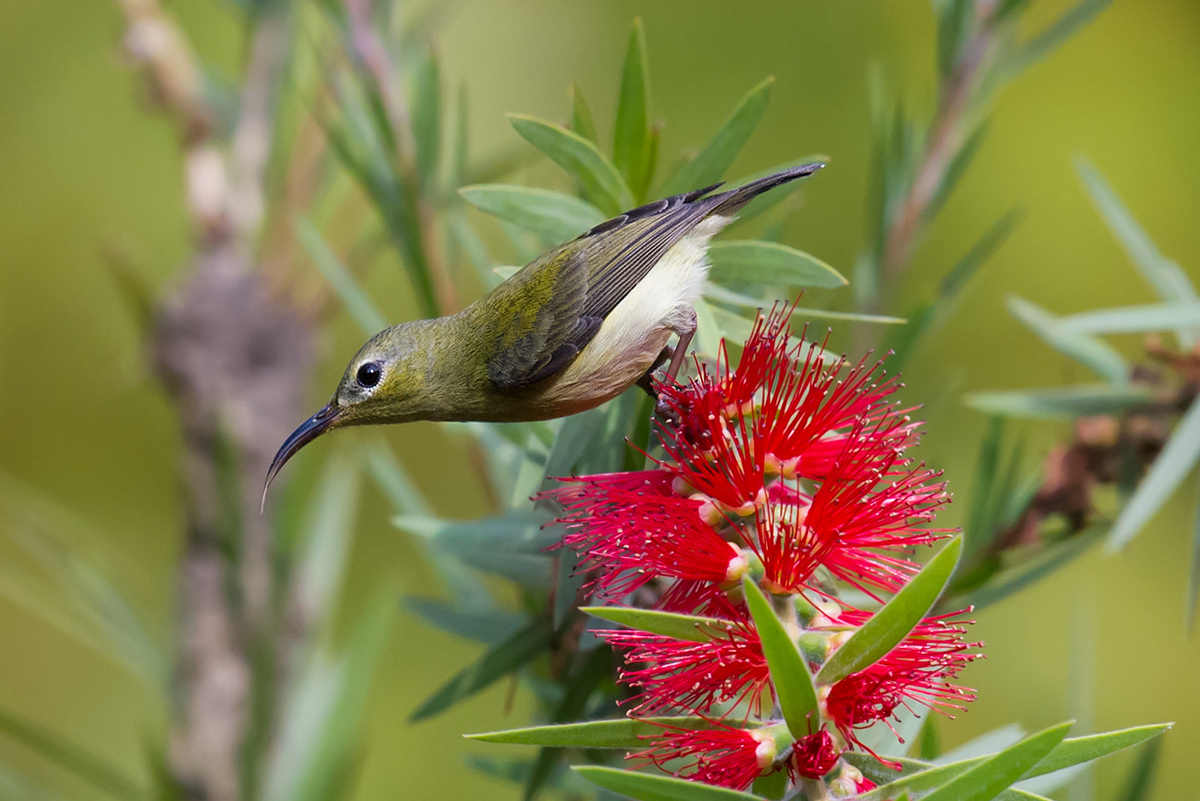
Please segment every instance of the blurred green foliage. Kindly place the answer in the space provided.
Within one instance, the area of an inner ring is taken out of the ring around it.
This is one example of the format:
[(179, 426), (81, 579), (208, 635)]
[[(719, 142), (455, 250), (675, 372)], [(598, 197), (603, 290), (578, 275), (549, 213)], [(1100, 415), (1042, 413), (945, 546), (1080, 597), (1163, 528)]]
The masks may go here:
[[(0, 188), (0, 255), (5, 287), (0, 293), (0, 455), (6, 494), (34, 499), (27, 484), (78, 513), (98, 535), (106, 577), (121, 587), (151, 631), (131, 630), (124, 612), (95, 592), (80, 602), (99, 618), (92, 635), (123, 637), (128, 649), (166, 641), (177, 545), (176, 435), (171, 412), (143, 371), (135, 321), (108, 266), (114, 261), (164, 288), (188, 253), (176, 145), (166, 123), (144, 112), (139, 81), (122, 67), (115, 47), (123, 26), (115, 9), (103, 3), (9, 3), (0, 9), (5, 81), (0, 82), (0, 143), (6, 178)], [(1004, 90), (976, 160), (922, 242), (889, 310), (908, 310), (938, 292), (937, 282), (1013, 207), (1024, 210), (1020, 224), (962, 296), (957, 311), (906, 365), (906, 401), (927, 403), (926, 459), (944, 468), (961, 498), (945, 521), (966, 523), (984, 422), (957, 401), (962, 391), (1083, 382), (1088, 372), (1042, 345), (1004, 309), (1004, 294), (1015, 293), (1059, 314), (1156, 301), (1110, 237), (1074, 173), (1073, 158), (1087, 154), (1161, 250), (1197, 279), (1200, 251), (1193, 220), (1200, 203), (1200, 158), (1191, 141), (1200, 119), (1199, 7), (1188, 0), (1150, 4), (1122, 0), (1080, 36)], [(503, 3), (462, 3), (440, 28), (435, 68), (447, 85), (466, 85), (473, 159), (502, 159), (523, 145), (503, 115), (516, 110), (566, 122), (566, 86), (576, 83), (574, 116), (617, 121), (618, 166), (639, 197), (649, 180), (634, 139), (639, 111), (610, 107), (621, 54), (629, 50), (628, 20), (641, 13), (653, 71), (653, 113), (671, 122), (657, 134), (660, 155), (701, 146), (763, 74), (776, 76), (760, 128), (729, 173), (749, 174), (808, 152), (828, 152), (832, 162), (780, 234), (847, 273), (860, 254), (873, 148), (870, 73), (881, 69), (890, 90), (917, 100), (919, 115), (933, 108), (935, 28), (927, 5), (895, 2), (863, 7), (775, 2), (752, 5)], [(1200, 698), (1187, 684), (1200, 650), (1182, 634), (1195, 489), (1179, 494), (1119, 558), (1091, 553), (1049, 580), (986, 611), (976, 628), (992, 655), (964, 676), (980, 693), (971, 715), (938, 731), (948, 748), (1010, 721), (1015, 708), (1027, 732), (1081, 712), (1067, 707), (1074, 598), (1088, 598), (1099, 621), (1091, 720), (1097, 731), (1161, 718), (1181, 723), (1159, 748), (1099, 765), (1097, 788), (1127, 787), (1124, 797), (1175, 798), (1195, 793), (1188, 756), (1199, 748)], [(515, 790), (461, 770), (464, 752), (495, 760), (494, 747), (463, 745), (460, 733), (523, 724), (528, 700), (501, 682), (434, 721), (408, 723), (420, 700), (478, 654), (478, 646), (433, 631), (407, 612), (388, 638), (370, 696), (366, 759), (357, 797), (515, 795)], [(134, 775), (100, 777), (110, 786), (140, 783), (145, 732), (162, 729), (167, 713), (135, 677), (51, 624), (52, 608), (1, 601), (0, 703)], [(435, 579), (419, 548), (386, 522), (388, 503), (368, 489), (357, 525), (338, 637), (348, 640), (378, 602), (365, 588), (393, 584), (413, 596), (435, 592)], [(345, 433), (364, 442), (383, 436), (403, 457), (428, 466), (414, 477), (437, 511), (460, 519), (480, 515), (488, 507), (464, 442), (433, 426), (416, 425), (381, 433)], [(212, 68), (215, 86), (229, 79), (243, 54), (238, 5), (182, 0), (170, 5)], [(418, 314), (436, 304), (432, 287), (412, 293), (391, 255), (373, 262), (366, 284), (375, 306), (393, 321)], [(0, 740), (0, 762), (15, 765), (66, 798), (108, 797), (9, 740)], [(347, 314), (332, 323), (318, 397), (332, 384), (360, 335)], [(1024, 467), (1032, 467), (1064, 430), (1053, 423), (1018, 423)], [(558, 186), (556, 167), (530, 161), (519, 183)], [(1033, 2), (1031, 25), (1046, 25), (1069, 4)], [(0, 546), (2, 564), (23, 566), (31, 557), (7, 539)], [(417, 169), (428, 176), (433, 131), (417, 140)], [(846, 306), (833, 291), (814, 290), (805, 303)], [(1124, 359), (1138, 356), (1137, 337), (1114, 340)], [(848, 347), (846, 328), (836, 323), (835, 344)], [(71, 568), (50, 562), (51, 580)]]

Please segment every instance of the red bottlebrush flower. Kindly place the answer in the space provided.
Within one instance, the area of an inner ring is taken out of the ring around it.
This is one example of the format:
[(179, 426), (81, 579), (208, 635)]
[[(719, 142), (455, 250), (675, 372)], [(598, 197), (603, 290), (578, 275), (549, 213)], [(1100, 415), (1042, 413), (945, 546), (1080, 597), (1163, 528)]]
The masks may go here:
[[(885, 401), (896, 388), (892, 379), (875, 381), (879, 365), (866, 369), (865, 361), (847, 370), (844, 358), (826, 367), (818, 349), (805, 343), (789, 346), (790, 327), (785, 324), (792, 307), (776, 306), (769, 316), (760, 316), (744, 349), (737, 371), (731, 370), (723, 346), (715, 377), (702, 367), (699, 376), (686, 386), (664, 385), (658, 388), (666, 404), (673, 409), (680, 424), (665, 433), (664, 446), (671, 459), (661, 467), (676, 472), (685, 483), (717, 502), (726, 511), (748, 516), (765, 502), (764, 488), (772, 476), (781, 473), (787, 477), (823, 478), (840, 450), (839, 443), (850, 427), (879, 423), (891, 413)], [(895, 440), (896, 429), (888, 433)]]
[(799, 592), (818, 566), (825, 566), (833, 575), (864, 591), (872, 587), (894, 593), (920, 568), (913, 561), (892, 554), (941, 539), (946, 533), (920, 527), (933, 520), (936, 509), (949, 500), (943, 483), (926, 483), (937, 474), (922, 468), (905, 469), (892, 435), (898, 425), (883, 424), (867, 428), (858, 427), (848, 436), (841, 454), (806, 506), (797, 505), (768, 508), (758, 521), (759, 555), (765, 567), (767, 582), (780, 592)]
[[(675, 776), (739, 790), (747, 789), (758, 776), (771, 767), (777, 754), (777, 748), (772, 734), (766, 729), (742, 729), (722, 725), (717, 728), (694, 730), (665, 725), (663, 734), (646, 738), (651, 748), (628, 755), (632, 759), (645, 759)], [(667, 766), (675, 761), (682, 761), (683, 765)]]
[(663, 468), (674, 472), (685, 484), (717, 502), (724, 511), (744, 515), (750, 515), (765, 502), (765, 465), (761, 453), (754, 452), (752, 432), (746, 427), (751, 424), (743, 417), (727, 417), (727, 402), (717, 386), (703, 381), (695, 381), (686, 390), (691, 393), (689, 416), (680, 427), (663, 437), (663, 446), (671, 461), (659, 463)]
[(794, 743), (789, 769), (793, 774), (810, 779), (820, 779), (832, 770), (837, 763), (841, 755), (831, 735), (823, 728), (821, 731), (802, 737)]
[(724, 583), (738, 580), (748, 568), (748, 563), (738, 547), (728, 542), (702, 519), (703, 501), (678, 496), (620, 489), (590, 483), (572, 489), (567, 499), (569, 514), (563, 520), (567, 526), (564, 543), (584, 553), (583, 567), (599, 570), (596, 582), (602, 593), (610, 597), (621, 597), (657, 577)]
[(703, 642), (688, 641), (634, 630), (603, 630), (594, 632), (615, 647), (624, 651), (626, 664), (640, 666), (621, 668), (620, 681), (639, 689), (633, 714), (641, 716), (680, 711), (707, 714), (716, 704), (734, 704), (746, 701), (755, 714), (761, 713), (761, 697), (770, 686), (770, 675), (757, 633), (748, 619), (725, 621), (726, 629), (706, 632), (709, 638)]
[[(975, 698), (973, 691), (950, 683), (968, 663), (983, 656), (970, 650), (983, 644), (964, 642), (965, 626), (973, 621), (955, 619), (971, 610), (957, 612), (925, 619), (899, 644), (875, 664), (838, 682), (831, 687), (826, 700), (826, 711), (847, 740), (862, 747), (853, 730), (891, 717), (898, 706), (914, 703), (945, 713), (947, 709), (961, 709)], [(839, 623), (858, 626), (865, 621), (870, 614), (849, 609), (839, 617)]]

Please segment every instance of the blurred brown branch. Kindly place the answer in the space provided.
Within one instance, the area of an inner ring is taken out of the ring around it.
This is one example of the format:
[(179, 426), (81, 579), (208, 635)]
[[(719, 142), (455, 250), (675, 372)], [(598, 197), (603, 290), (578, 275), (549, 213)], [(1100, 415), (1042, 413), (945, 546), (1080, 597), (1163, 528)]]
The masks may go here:
[(205, 99), (201, 73), (184, 34), (154, 0), (118, 0), (127, 18), (126, 51), (143, 72), (156, 108), (180, 123), (187, 203), (197, 236), (195, 253), (174, 293), (158, 305), (152, 348), (155, 367), (178, 409), (184, 444), (183, 473), (187, 497), (186, 546), (179, 577), (180, 634), (176, 659), (170, 769), (176, 782), (191, 798), (232, 801), (243, 797), (242, 761), (250, 715), (252, 683), (249, 654), (264, 647), (273, 650), (275, 585), (271, 517), (258, 514), (258, 493), (276, 445), (288, 434), (287, 422), (299, 419), (313, 364), (313, 323), (270, 287), (255, 262), (255, 248), (264, 221), (264, 175), (270, 155), (277, 89), (287, 48), (287, 18), (276, 8), (257, 18), (231, 141), (221, 142), (214, 131), (216, 114)]

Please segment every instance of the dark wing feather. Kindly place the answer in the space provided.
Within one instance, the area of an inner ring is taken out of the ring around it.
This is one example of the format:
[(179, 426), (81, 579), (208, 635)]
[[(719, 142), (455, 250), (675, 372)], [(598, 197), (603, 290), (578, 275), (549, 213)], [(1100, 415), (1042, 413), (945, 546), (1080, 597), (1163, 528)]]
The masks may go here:
[[(519, 331), (519, 335), (502, 337), (488, 366), (488, 375), (493, 385), (502, 390), (519, 389), (550, 377), (566, 367), (594, 336), (607, 316), (651, 270), (668, 249), (705, 217), (712, 205), (690, 203), (699, 193), (688, 193), (640, 207), (604, 223), (536, 261), (511, 278), (512, 287), (501, 285), (497, 301), (507, 306), (538, 309), (532, 320), (516, 319), (508, 331)], [(519, 294), (521, 301), (514, 303), (503, 295)]]
[(486, 369), (489, 379), (499, 390), (514, 390), (545, 380), (565, 368), (596, 334), (607, 315), (637, 286), (672, 246), (711, 213), (731, 215), (759, 193), (810, 173), (822, 165), (807, 165), (786, 170), (724, 193), (709, 195), (721, 183), (647, 204), (607, 221), (532, 262), (495, 290), (484, 302), (492, 305), (490, 317), (499, 321), (500, 331)]

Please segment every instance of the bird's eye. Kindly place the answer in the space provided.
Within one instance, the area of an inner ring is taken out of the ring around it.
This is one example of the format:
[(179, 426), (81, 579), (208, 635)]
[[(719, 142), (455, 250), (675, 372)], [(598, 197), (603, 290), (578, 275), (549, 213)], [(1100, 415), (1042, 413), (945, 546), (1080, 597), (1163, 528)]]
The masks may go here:
[(358, 369), (356, 377), (359, 385), (365, 388), (370, 388), (376, 386), (380, 380), (382, 373), (380, 365), (375, 362), (369, 362), (364, 364)]

